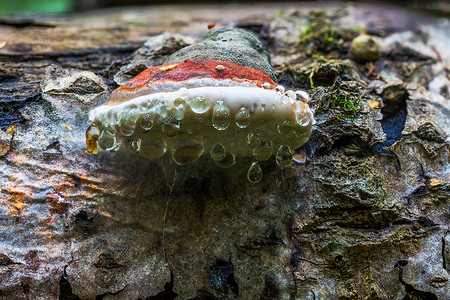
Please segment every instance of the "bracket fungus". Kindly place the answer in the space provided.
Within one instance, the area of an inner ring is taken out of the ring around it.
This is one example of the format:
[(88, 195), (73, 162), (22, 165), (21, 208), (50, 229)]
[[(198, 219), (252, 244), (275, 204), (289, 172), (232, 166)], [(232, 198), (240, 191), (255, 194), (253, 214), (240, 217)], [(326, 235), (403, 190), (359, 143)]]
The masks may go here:
[(86, 130), (86, 141), (89, 152), (96, 153), (101, 149), (112, 151), (121, 150), (137, 153), (148, 159), (157, 159), (169, 154), (175, 163), (182, 165), (193, 163), (207, 152), (218, 166), (226, 168), (233, 166), (237, 157), (254, 157), (248, 173), (248, 179), (252, 182), (259, 182), (263, 176), (258, 162), (267, 160), (274, 155), (277, 163), (281, 166), (289, 166), (292, 156), (292, 150), (301, 146), (308, 140), (314, 120), (313, 115), (307, 103), (309, 96), (305, 91), (285, 91), (284, 87), (278, 85), (269, 62), (269, 57), (257, 38), (244, 30), (224, 27), (211, 30), (202, 41), (175, 52), (163, 65), (147, 69), (113, 92), (105, 104), (90, 111), (89, 116), (92, 125)]

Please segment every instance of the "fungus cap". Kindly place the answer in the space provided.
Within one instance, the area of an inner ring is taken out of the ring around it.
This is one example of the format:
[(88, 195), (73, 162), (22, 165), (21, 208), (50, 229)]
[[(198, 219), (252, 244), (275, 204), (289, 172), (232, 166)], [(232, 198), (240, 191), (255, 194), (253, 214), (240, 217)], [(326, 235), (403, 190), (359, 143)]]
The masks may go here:
[(149, 159), (156, 159), (169, 154), (177, 164), (182, 165), (193, 163), (206, 153), (221, 167), (232, 167), (237, 157), (253, 157), (253, 162), (248, 174), (249, 180), (257, 183), (262, 175), (258, 162), (267, 160), (273, 155), (280, 166), (289, 166), (292, 156), (292, 150), (304, 144), (309, 138), (314, 120), (313, 115), (307, 103), (309, 95), (303, 91), (287, 91), (273, 80), (271, 76), (261, 70), (229, 61), (214, 59), (187, 59), (182, 62), (171, 63), (147, 69), (114, 91), (105, 104), (90, 111), (89, 116), (93, 124), (86, 130), (86, 140), (89, 152), (98, 153), (97, 140), (100, 148), (113, 151), (120, 149), (129, 152), (136, 152)]

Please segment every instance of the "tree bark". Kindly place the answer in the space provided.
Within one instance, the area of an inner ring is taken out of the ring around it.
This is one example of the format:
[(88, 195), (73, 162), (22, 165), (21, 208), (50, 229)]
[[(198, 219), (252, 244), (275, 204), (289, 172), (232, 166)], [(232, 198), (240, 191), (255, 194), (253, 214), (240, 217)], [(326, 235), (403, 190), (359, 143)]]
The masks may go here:
[[(395, 7), (364, 4), (336, 5), (317, 3), (313, 6), (304, 4), (220, 6), (169, 6), (87, 13), (64, 18), (38, 17), (32, 19), (2, 18), (0, 37), (0, 299), (391, 299), (450, 299), (449, 166), (449, 22)], [(111, 91), (147, 67), (159, 65), (172, 53), (203, 36), (214, 22), (218, 26), (232, 24), (256, 33), (268, 48), (279, 83), (289, 88), (310, 90), (316, 121), (310, 141), (293, 155), (296, 160), (289, 168), (281, 169), (272, 160), (263, 165), (264, 179), (258, 185), (245, 181), (250, 160), (243, 159), (230, 169), (213, 168), (206, 157), (198, 164), (181, 168), (164, 159), (156, 162), (125, 153), (100, 152), (97, 156), (86, 152), (85, 131), (89, 125), (88, 110), (103, 103)], [(381, 49), (381, 57), (374, 62), (358, 63), (349, 54), (352, 39), (362, 33), (372, 35)]]

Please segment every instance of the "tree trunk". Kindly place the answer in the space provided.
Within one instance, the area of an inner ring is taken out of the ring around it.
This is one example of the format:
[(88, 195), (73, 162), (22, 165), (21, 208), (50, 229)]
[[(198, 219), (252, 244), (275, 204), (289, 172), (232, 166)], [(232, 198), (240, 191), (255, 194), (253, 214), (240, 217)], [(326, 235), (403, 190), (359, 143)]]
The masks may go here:
[[(449, 21), (395, 7), (364, 4), (334, 5), (318, 3), (314, 6), (305, 4), (216, 6), (168, 6), (86, 13), (65, 18), (41, 17), (3, 17), (0, 21), (0, 147), (0, 299), (396, 299), (450, 299), (449, 166)], [(86, 152), (85, 135), (89, 109), (102, 104), (112, 90), (147, 67), (160, 65), (170, 54), (202, 37), (213, 22), (219, 26), (232, 24), (256, 33), (268, 48), (279, 83), (288, 88), (309, 90), (317, 124), (308, 143), (296, 151), (292, 165), (281, 170), (272, 160), (263, 165), (264, 180), (257, 184), (245, 181), (250, 160), (243, 159), (230, 169), (211, 167), (208, 158), (193, 166), (177, 166), (165, 159), (155, 162), (126, 153), (101, 151), (97, 156)], [(363, 43), (362, 57), (350, 51), (353, 38), (366, 33), (381, 50), (375, 57), (364, 56), (370, 49)]]

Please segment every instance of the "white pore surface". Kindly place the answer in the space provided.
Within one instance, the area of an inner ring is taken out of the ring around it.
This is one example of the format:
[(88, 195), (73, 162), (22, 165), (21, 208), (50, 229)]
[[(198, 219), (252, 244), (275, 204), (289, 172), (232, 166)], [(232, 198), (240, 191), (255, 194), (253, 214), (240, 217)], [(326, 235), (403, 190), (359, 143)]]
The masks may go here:
[[(122, 137), (126, 139), (139, 139), (143, 141), (152, 139), (163, 140), (168, 149), (175, 143), (181, 140), (194, 139), (202, 142), (206, 153), (214, 145), (219, 143), (225, 146), (226, 150), (234, 155), (252, 156), (252, 150), (247, 143), (247, 134), (255, 133), (270, 140), (273, 145), (274, 154), (281, 145), (289, 146), (292, 150), (304, 144), (310, 136), (312, 126), (315, 122), (309, 106), (303, 102), (287, 96), (295, 94), (255, 87), (244, 87), (240, 86), (222, 87), (213, 87), (181, 88), (177, 91), (155, 93), (138, 97), (117, 105), (104, 105), (94, 109), (90, 113), (90, 118), (100, 129), (111, 128), (107, 116), (108, 110), (117, 109), (124, 114), (131, 109), (137, 109), (139, 116), (133, 136)], [(183, 99), (185, 104), (184, 115), (182, 119), (176, 120), (180, 125), (180, 132), (173, 136), (166, 136), (162, 129), (168, 122), (173, 123), (174, 120), (172, 116), (176, 109), (173, 102), (177, 99)], [(214, 108), (216, 103), (222, 103), (222, 107), (229, 108), (229, 114), (225, 118), (229, 118), (229, 125), (224, 129), (218, 131), (217, 126), (213, 126), (215, 113)], [(236, 113), (242, 108), (248, 109), (250, 117), (250, 124), (244, 128), (238, 125), (235, 120)], [(209, 104), (205, 110), (199, 113), (194, 112), (190, 106), (194, 97), (205, 97)], [(141, 116), (149, 112), (155, 116), (154, 125), (151, 130), (143, 130), (139, 124)], [(120, 131), (121, 122), (114, 127), (118, 139), (122, 138)], [(279, 124), (287, 125), (289, 130), (279, 131)]]
[[(300, 111), (294, 107), (298, 101), (274, 90), (268, 90), (257, 87), (243, 87), (235, 86), (231, 87), (203, 87), (187, 89), (182, 89), (172, 92), (161, 92), (137, 97), (133, 99), (118, 105), (104, 105), (94, 109), (92, 112), (95, 117), (92, 121), (100, 121), (99, 117), (115, 107), (124, 110), (134, 104), (139, 108), (142, 102), (152, 103), (157, 102), (165, 105), (170, 116), (170, 111), (173, 107), (174, 100), (181, 98), (185, 100), (187, 109), (185, 115), (194, 114), (189, 108), (190, 101), (193, 97), (200, 96), (206, 97), (211, 103), (211, 108), (205, 114), (210, 115), (215, 101), (224, 101), (227, 105), (232, 115), (236, 113), (241, 107), (245, 107), (249, 109), (254, 117), (259, 118), (291, 120), (295, 119), (295, 113), (302, 113), (303, 110)], [(306, 105), (306, 111), (313, 122), (314, 119), (311, 110)], [(156, 109), (152, 108), (153, 112)]]

